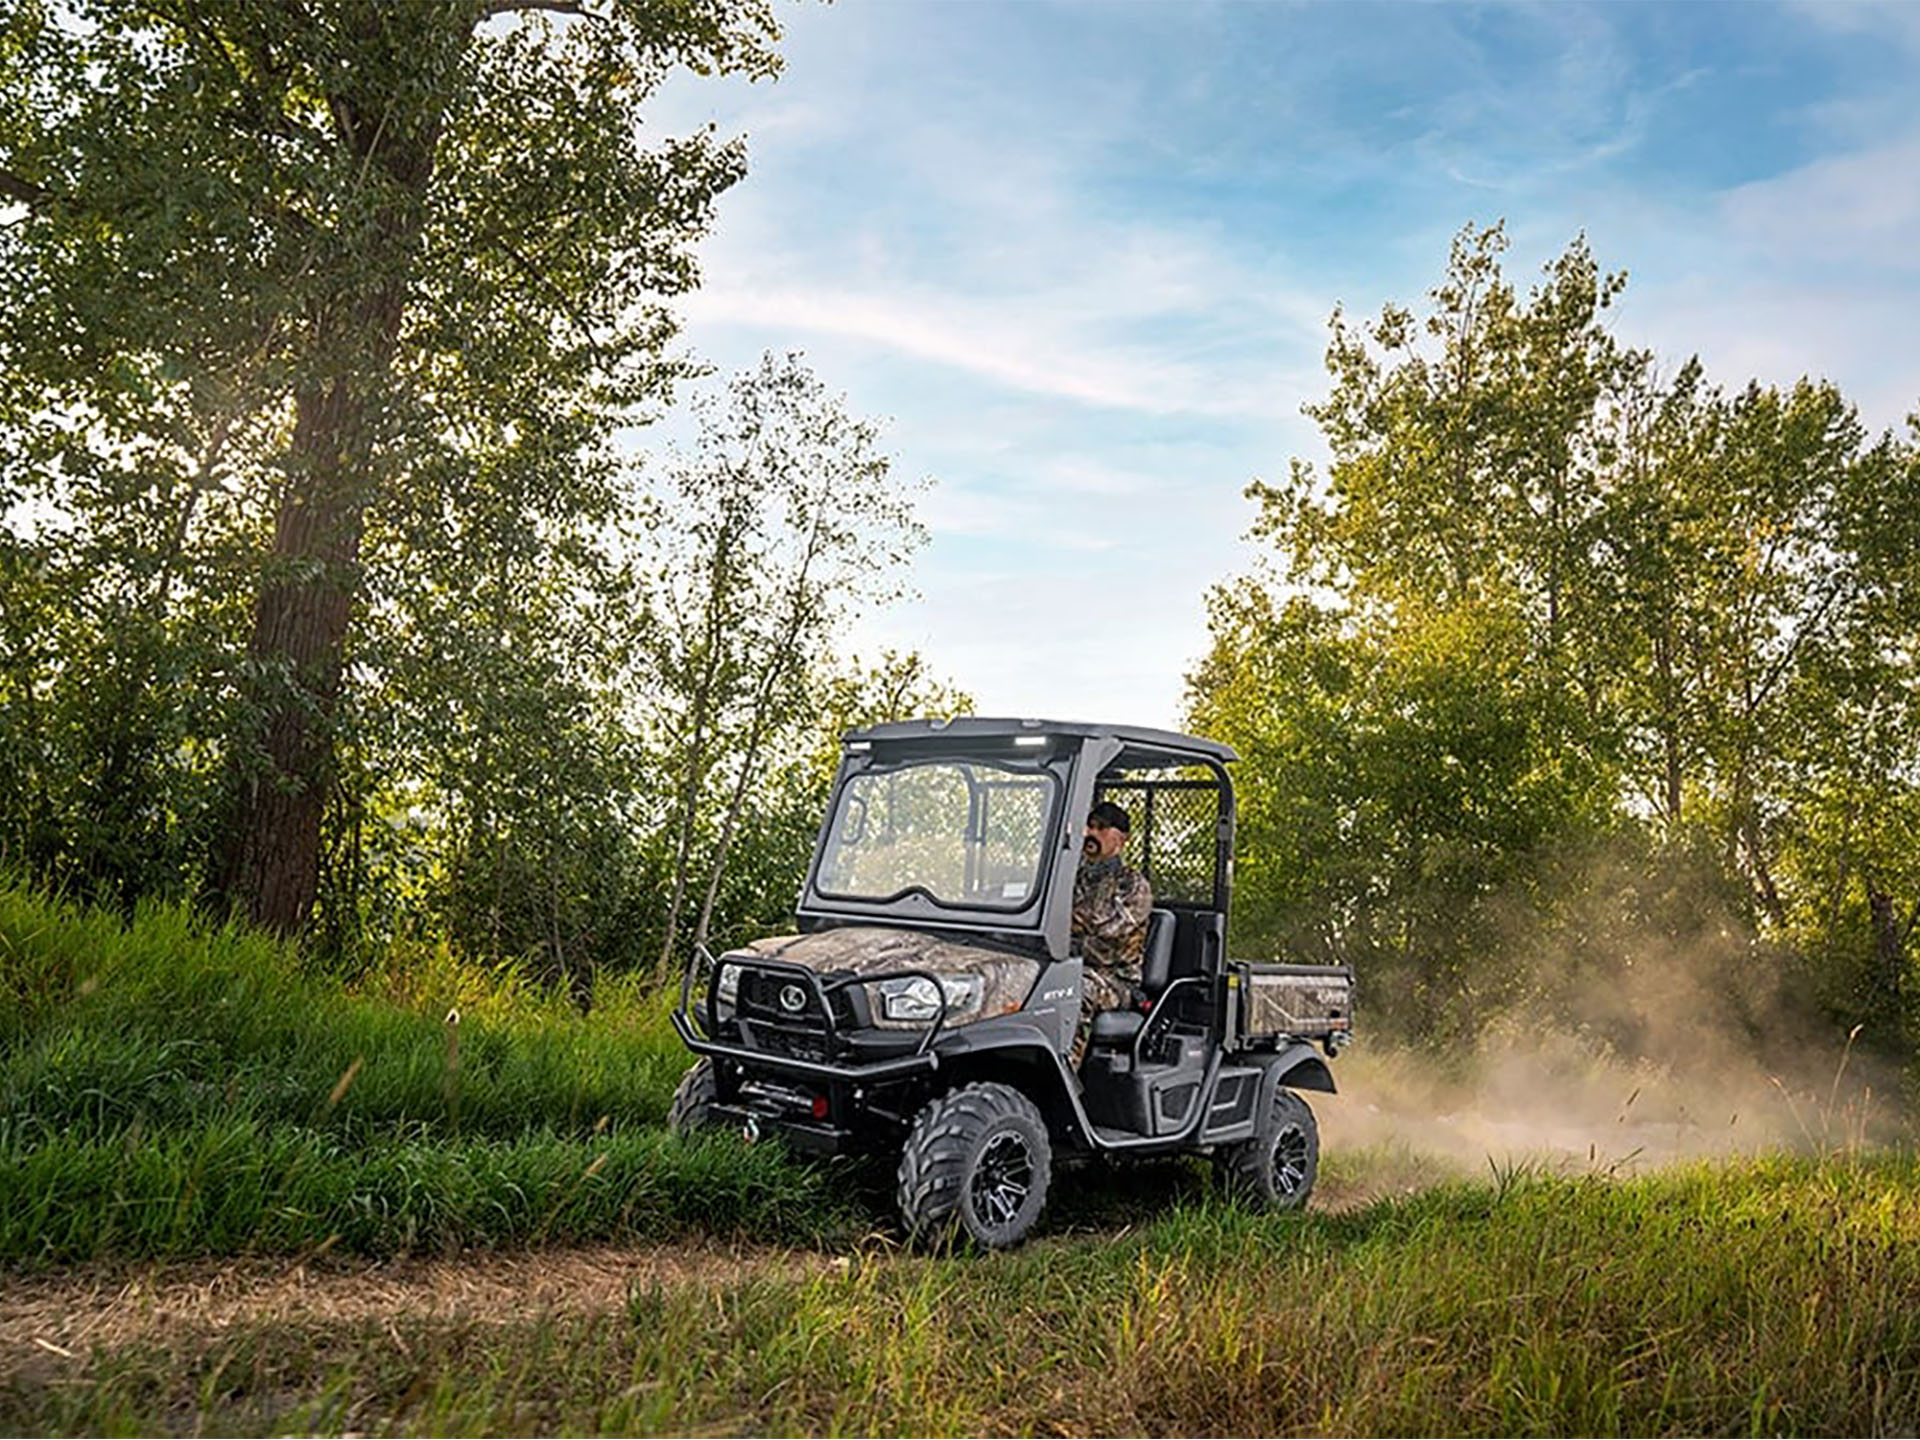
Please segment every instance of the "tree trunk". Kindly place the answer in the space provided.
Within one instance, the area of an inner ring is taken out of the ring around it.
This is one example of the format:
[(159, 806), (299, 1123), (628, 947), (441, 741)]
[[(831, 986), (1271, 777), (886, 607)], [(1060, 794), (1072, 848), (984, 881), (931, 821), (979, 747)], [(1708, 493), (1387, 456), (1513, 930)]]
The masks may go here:
[(659, 967), (662, 976), (670, 972), (682, 909), (686, 899), (699, 800), (704, 785), (707, 709), (714, 683), (719, 625), (710, 623), (707, 636), (706, 667), (694, 699), (693, 729), (685, 759), (676, 820), (676, 842), (670, 899), (664, 925)]
[(364, 523), (364, 503), (353, 495), (354, 432), (364, 427), (359, 405), (343, 380), (299, 396), (290, 470), (294, 473), (278, 512), (268, 572), (257, 599), (248, 653), (249, 671), (262, 707), (256, 733), (261, 749), (241, 781), (223, 877), (223, 892), (258, 924), (281, 934), (292, 934), (305, 924), (317, 894), (322, 810), (332, 767), (332, 722), (336, 711), (352, 598), (352, 578)]
[(708, 726), (724, 697), (715, 694), (720, 675), (723, 638), (741, 581), (735, 551), (749, 527), (750, 514), (736, 496), (723, 500), (723, 517), (713, 539), (703, 620), (702, 668), (692, 701), (691, 738), (686, 755), (679, 797), (672, 885), (658, 965), (662, 975), (670, 973), (683, 908), (687, 897), (700, 796), (706, 781)]
[(1886, 1008), (1887, 1020), (1896, 1023), (1900, 1019), (1904, 986), (1904, 929), (1898, 916), (1892, 895), (1881, 890), (1870, 879), (1866, 888), (1875, 947), (1873, 985), (1878, 1000)]
[(396, 117), (386, 112), (387, 97), (336, 97), (331, 107), (341, 145), (388, 190), (360, 245), (347, 243), (328, 259), (340, 270), (338, 293), (360, 297), (336, 313), (322, 309), (309, 317), (315, 379), (300, 387), (273, 544), (256, 601), (247, 657), (252, 703), (251, 730), (229, 759), (233, 806), (220, 869), (220, 889), (227, 903), (274, 933), (290, 935), (305, 927), (318, 893), (324, 800), (332, 777), (336, 717), (367, 507), (372, 497), (375, 433), (403, 317), (410, 267), (421, 231), (420, 203), (431, 175), (438, 117)]
[(1785, 907), (1765, 856), (1765, 842), (1758, 819), (1750, 815), (1741, 828), (1740, 836), (1748, 861), (1753, 894), (1761, 910), (1777, 929), (1784, 928), (1787, 921)]
[(694, 934), (694, 946), (704, 946), (744, 800), (753, 779), (779, 681), (795, 661), (801, 635), (812, 612), (808, 588), (811, 569), (823, 549), (823, 514), (816, 512), (791, 590), (790, 606), (781, 635), (753, 696), (749, 738), (715, 851)]
[(1678, 835), (1682, 818), (1683, 790), (1683, 770), (1681, 752), (1681, 723), (1677, 690), (1673, 672), (1674, 647), (1670, 619), (1654, 637), (1654, 648), (1663, 772), (1663, 799), (1667, 832), (1670, 838)]

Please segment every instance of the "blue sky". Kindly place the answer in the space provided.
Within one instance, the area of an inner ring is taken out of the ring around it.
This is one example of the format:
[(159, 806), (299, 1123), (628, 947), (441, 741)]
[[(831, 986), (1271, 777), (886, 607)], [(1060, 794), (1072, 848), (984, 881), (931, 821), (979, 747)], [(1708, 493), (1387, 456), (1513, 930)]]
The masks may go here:
[(1466, 222), (1508, 224), (1508, 273), (1523, 284), (1583, 230), (1603, 266), (1631, 274), (1616, 333), (1674, 365), (1697, 351), (1723, 386), (1821, 376), (1835, 380), (1878, 429), (1920, 406), (1920, 4), (1263, 4), (842, 0), (832, 6), (781, 5), (786, 71), (774, 84), (675, 79), (653, 112), (664, 133), (709, 120), (749, 142), (750, 176), (722, 201), (718, 230), (702, 249), (703, 289), (682, 304), (687, 347), (730, 370), (771, 349), (799, 349), (855, 412), (880, 418), (900, 472), (937, 481), (920, 508), (933, 537), (915, 563), (916, 600), (862, 622), (859, 647), (915, 646), (988, 712), (1175, 724), (1186, 672), (1206, 650), (1205, 592), (1250, 568), (1248, 482), (1324, 452), (1300, 405), (1323, 396), (1326, 320), (1336, 305), (1367, 315), (1389, 299), (1416, 305), (1439, 277), (1451, 238)]

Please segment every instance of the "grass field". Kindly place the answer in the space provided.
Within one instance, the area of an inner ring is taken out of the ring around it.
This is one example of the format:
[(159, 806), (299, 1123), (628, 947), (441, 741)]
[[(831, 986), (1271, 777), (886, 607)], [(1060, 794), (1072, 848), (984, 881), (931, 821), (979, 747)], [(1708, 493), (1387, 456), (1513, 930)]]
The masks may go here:
[(29, 1268), (87, 1260), (336, 1250), (376, 1255), (430, 1248), (665, 1238), (690, 1231), (772, 1233), (810, 1244), (853, 1232), (857, 1220), (817, 1172), (789, 1164), (773, 1149), (675, 1143), (659, 1126), (688, 1057), (672, 1033), (660, 997), (609, 984), (588, 1016), (530, 990), (509, 970), (475, 974), (435, 954), (354, 987), (303, 972), (282, 948), (234, 931), (206, 932), (176, 910), (145, 913), (134, 926), (0, 890), (0, 996), (0, 1105), (0, 1262)]
[[(305, 972), (275, 947), (158, 912), (129, 927), (0, 890), (0, 1286), (53, 1298), (34, 1311), (0, 1299), (0, 1431), (11, 1433), (547, 1433), (580, 1431), (814, 1433), (1901, 1433), (1920, 1428), (1920, 1168), (1908, 1152), (1847, 1148), (1679, 1166), (1625, 1177), (1503, 1162), (1476, 1180), (1442, 1179), (1391, 1147), (1328, 1152), (1322, 1186), (1349, 1209), (1259, 1217), (1225, 1202), (1198, 1163), (1063, 1183), (1041, 1239), (1009, 1256), (901, 1256), (872, 1234), (881, 1218), (834, 1172), (720, 1138), (685, 1146), (657, 1128), (683, 1058), (654, 1000), (610, 986), (584, 1018), (501, 975), (474, 975), (431, 955), (350, 988)], [(601, 1242), (607, 1293), (555, 1291), (523, 1304), (498, 1287), (466, 1305), (303, 1306), (291, 1280), (242, 1312), (87, 1329), (58, 1309), (118, 1295), (118, 1312), (235, 1256), (272, 1274), (325, 1270), (336, 1295), (382, 1284), (394, 1256), (431, 1256), (469, 1278), (564, 1267), (583, 1243)], [(759, 1248), (690, 1267), (660, 1261), (716, 1240)]]
[(149, 1431), (495, 1433), (712, 1431), (754, 1433), (1817, 1433), (1909, 1433), (1920, 1419), (1920, 1196), (1911, 1162), (1742, 1162), (1620, 1182), (1514, 1175), (1504, 1184), (1451, 1185), (1340, 1216), (1252, 1217), (1203, 1199), (1121, 1235), (1054, 1237), (1007, 1256), (908, 1258), (850, 1251), (845, 1267), (809, 1276), (756, 1274), (670, 1285), (637, 1283), (612, 1307), (531, 1315), (278, 1320), (164, 1334), (41, 1365), (0, 1385), (0, 1427), (16, 1433)]

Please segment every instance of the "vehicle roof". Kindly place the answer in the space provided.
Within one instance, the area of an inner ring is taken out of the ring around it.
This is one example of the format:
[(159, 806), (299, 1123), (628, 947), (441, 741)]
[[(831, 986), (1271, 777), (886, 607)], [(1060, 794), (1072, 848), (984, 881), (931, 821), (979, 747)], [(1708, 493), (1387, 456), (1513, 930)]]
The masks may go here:
[(1221, 762), (1238, 760), (1237, 752), (1224, 743), (1188, 734), (1141, 726), (1025, 718), (964, 716), (951, 719), (922, 719), (884, 723), (847, 732), (845, 739), (878, 742), (948, 740), (964, 741), (1001, 739), (1025, 735), (1055, 736), (1117, 740), (1126, 746), (1182, 752)]

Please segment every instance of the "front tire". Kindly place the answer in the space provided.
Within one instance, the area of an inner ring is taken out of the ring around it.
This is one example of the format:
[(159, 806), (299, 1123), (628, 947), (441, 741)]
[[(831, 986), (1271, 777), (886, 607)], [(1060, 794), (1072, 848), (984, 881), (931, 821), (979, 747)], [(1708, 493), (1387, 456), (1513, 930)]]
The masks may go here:
[(711, 1059), (702, 1057), (686, 1072), (676, 1090), (667, 1117), (668, 1126), (675, 1134), (686, 1135), (713, 1125), (711, 1110), (718, 1098), (717, 1084)]
[(930, 1101), (915, 1120), (904, 1146), (897, 1177), (896, 1201), (910, 1241), (924, 1245), (937, 1244), (957, 1231), (985, 1250), (1006, 1249), (1023, 1242), (1044, 1208), (1051, 1172), (1051, 1147), (1044, 1120), (1033, 1103), (1016, 1089), (999, 1083), (976, 1083)]
[(1229, 1186), (1262, 1208), (1281, 1210), (1303, 1209), (1316, 1180), (1319, 1145), (1316, 1120), (1308, 1104), (1291, 1090), (1278, 1085), (1267, 1120), (1252, 1138), (1222, 1150), (1216, 1157), (1217, 1170)]

